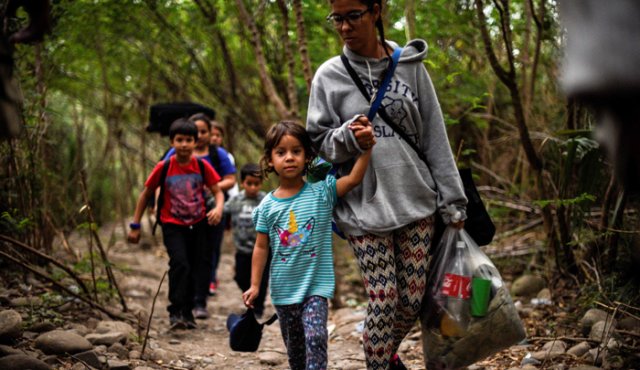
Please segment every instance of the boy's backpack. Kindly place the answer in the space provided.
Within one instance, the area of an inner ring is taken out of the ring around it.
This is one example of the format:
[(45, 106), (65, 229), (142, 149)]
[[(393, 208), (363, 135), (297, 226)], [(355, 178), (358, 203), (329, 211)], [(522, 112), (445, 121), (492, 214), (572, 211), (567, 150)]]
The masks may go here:
[[(157, 202), (156, 219), (152, 229), (152, 235), (154, 235), (158, 224), (160, 224), (160, 216), (164, 201), (165, 182), (168, 172), (170, 164), (170, 157), (164, 161), (162, 170), (161, 171), (160, 180), (159, 182), (160, 190)], [(198, 163), (201, 175), (204, 182), (204, 178), (205, 170), (203, 160), (199, 158), (196, 158)]]

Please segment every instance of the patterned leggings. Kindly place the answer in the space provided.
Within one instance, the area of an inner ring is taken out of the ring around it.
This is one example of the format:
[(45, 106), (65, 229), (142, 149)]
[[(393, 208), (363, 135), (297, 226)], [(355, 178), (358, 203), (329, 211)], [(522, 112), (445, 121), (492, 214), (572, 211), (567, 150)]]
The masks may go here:
[(369, 299), (363, 334), (363, 345), (368, 369), (388, 369), (390, 359), (397, 351), (401, 342), (415, 324), (418, 317), (425, 290), (429, 261), (429, 251), (434, 225), (434, 218), (430, 217), (417, 221), (383, 236), (369, 234), (361, 236), (349, 236), (348, 240), (355, 253), (360, 270)]
[(318, 296), (309, 296), (301, 304), (283, 305), (275, 306), (280, 323), (281, 331), (287, 351), (291, 370), (327, 370), (327, 353), (328, 333), (327, 329), (328, 309), (328, 303), (326, 298)]

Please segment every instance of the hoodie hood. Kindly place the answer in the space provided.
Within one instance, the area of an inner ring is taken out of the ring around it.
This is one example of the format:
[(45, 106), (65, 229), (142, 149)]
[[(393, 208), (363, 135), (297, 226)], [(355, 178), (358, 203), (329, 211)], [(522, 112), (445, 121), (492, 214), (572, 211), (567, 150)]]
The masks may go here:
[[(421, 39), (414, 39), (409, 42), (404, 47), (400, 58), (399, 63), (421, 61), (425, 59), (427, 55), (428, 47), (427, 43)], [(366, 62), (364, 61), (373, 62), (385, 61), (389, 58), (386, 56), (380, 59), (368, 57), (365, 57), (355, 53), (345, 45), (343, 48), (343, 52), (348, 59), (357, 62)], [(390, 40), (386, 40), (387, 45), (392, 49), (394, 49), (400, 45)]]

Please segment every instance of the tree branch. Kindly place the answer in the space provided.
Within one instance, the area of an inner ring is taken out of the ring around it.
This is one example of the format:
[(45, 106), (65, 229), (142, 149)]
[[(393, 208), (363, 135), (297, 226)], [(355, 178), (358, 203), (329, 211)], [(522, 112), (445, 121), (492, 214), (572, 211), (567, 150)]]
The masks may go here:
[(82, 280), (69, 268), (60, 262), (45, 254), (19, 241), (9, 237), (5, 235), (0, 235), (0, 240), (3, 240), (13, 245), (29, 252), (49, 262), (58, 267), (67, 273), (71, 278), (75, 280), (83, 291), (89, 296), (90, 292)]

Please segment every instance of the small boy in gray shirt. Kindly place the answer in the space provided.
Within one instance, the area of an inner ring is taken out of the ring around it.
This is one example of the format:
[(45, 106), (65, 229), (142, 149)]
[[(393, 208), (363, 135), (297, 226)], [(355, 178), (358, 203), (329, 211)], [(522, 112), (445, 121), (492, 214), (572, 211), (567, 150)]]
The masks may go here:
[[(243, 292), (249, 289), (251, 285), (251, 261), (256, 238), (256, 233), (252, 218), (253, 211), (260, 203), (266, 194), (261, 190), (263, 180), (260, 168), (257, 164), (250, 163), (243, 166), (240, 171), (242, 191), (232, 197), (225, 203), (224, 212), (230, 215), (234, 243), (236, 247), (235, 264), (235, 275), (234, 279)], [(254, 302), (254, 312), (256, 316), (261, 317), (264, 310), (264, 303), (266, 296), (269, 277), (269, 260), (265, 267), (259, 295)]]

